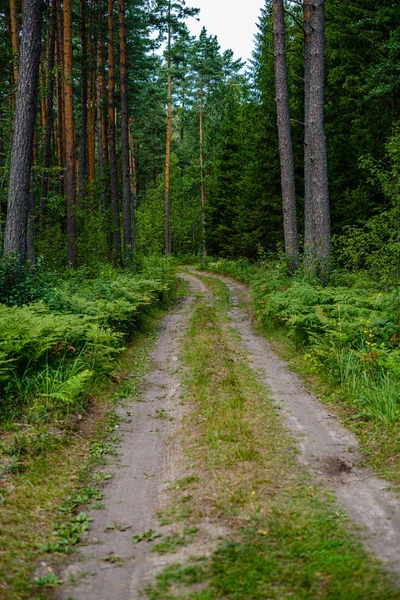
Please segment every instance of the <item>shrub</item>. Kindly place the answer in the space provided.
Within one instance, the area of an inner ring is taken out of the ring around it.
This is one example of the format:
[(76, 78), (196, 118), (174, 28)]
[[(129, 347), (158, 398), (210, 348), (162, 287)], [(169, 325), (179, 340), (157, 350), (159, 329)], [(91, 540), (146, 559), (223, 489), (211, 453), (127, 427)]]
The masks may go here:
[[(141, 315), (153, 305), (171, 299), (175, 292), (175, 278), (173, 261), (159, 258), (142, 260), (142, 272), (138, 274), (117, 270), (107, 265), (97, 266), (97, 274), (93, 278), (93, 267), (83, 268), (73, 272), (67, 271), (57, 285), (49, 278), (40, 290), (41, 299), (22, 306), (0, 304), (0, 392), (3, 397), (3, 411), (18, 406), (35, 407), (36, 414), (41, 406), (45, 412), (71, 412), (79, 403), (79, 399), (89, 380), (112, 371), (116, 358), (121, 351), (126, 340), (139, 325)], [(23, 267), (20, 279), (25, 285), (24, 298), (28, 297), (26, 281), (31, 277), (30, 267)], [(9, 260), (9, 272), (20, 274), (18, 263)]]

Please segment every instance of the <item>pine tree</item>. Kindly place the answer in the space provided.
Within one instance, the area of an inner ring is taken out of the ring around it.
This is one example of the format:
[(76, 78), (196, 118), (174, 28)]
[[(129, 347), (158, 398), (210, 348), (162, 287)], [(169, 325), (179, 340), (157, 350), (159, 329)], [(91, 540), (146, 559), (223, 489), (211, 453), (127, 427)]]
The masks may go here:
[(305, 141), (306, 149), (305, 172), (306, 189), (309, 193), (309, 198), (306, 198), (306, 225), (308, 220), (313, 224), (308, 226), (312, 232), (311, 247), (312, 252), (311, 261), (311, 267), (315, 266), (319, 270), (324, 269), (330, 259), (330, 217), (326, 145), (324, 129), (324, 90), (325, 80), (324, 57), (324, 0), (305, 0), (304, 20), (306, 36), (305, 41)]
[(31, 170), (33, 158), (33, 144), (38, 85), (41, 42), (41, 34), (43, 14), (43, 0), (25, 0), (22, 37), (21, 44), (21, 52), (13, 136), (7, 210), (7, 217), (5, 233), (4, 253), (17, 253), (21, 261), (25, 261), (27, 257), (27, 239), (28, 217), (31, 199), (30, 195), (31, 175)]
[(284, 8), (283, 0), (273, 0), (274, 59), (275, 87), (278, 132), (281, 172), (283, 214), (285, 245), (285, 250), (292, 267), (297, 267), (299, 250), (296, 211), (295, 181), (293, 151), (290, 117), (286, 56)]
[(63, 75), (63, 80), (65, 111), (64, 118), (65, 146), (65, 164), (64, 185), (66, 198), (67, 212), (67, 264), (72, 267), (76, 268), (77, 264), (76, 235), (77, 235), (76, 212), (76, 178), (75, 145), (74, 109), (73, 86), (73, 67), (72, 62), (73, 58), (72, 37), (72, 5), (71, 0), (64, 0), (63, 11), (63, 29), (64, 33), (63, 46), (64, 66)]

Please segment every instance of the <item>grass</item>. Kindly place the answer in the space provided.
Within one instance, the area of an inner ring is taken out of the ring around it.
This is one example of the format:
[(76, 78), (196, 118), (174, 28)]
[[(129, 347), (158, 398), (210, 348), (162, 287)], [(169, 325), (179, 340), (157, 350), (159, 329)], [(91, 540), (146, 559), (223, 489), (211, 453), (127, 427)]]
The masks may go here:
[(163, 536), (162, 541), (153, 546), (152, 551), (160, 554), (175, 553), (179, 547), (185, 546), (191, 543), (193, 539), (196, 535), (198, 533), (198, 529), (195, 527), (184, 527), (180, 533), (176, 532)]
[(234, 277), (248, 284), (252, 290), (254, 302), (253, 310), (261, 332), (268, 337), (276, 353), (290, 364), (291, 368), (301, 376), (308, 387), (313, 389), (322, 402), (328, 403), (345, 425), (357, 435), (367, 460), (380, 475), (400, 487), (400, 438), (398, 431), (400, 416), (399, 325), (398, 291), (380, 288), (363, 274), (334, 273), (329, 287), (323, 289), (315, 283), (303, 282), (300, 277), (289, 278), (285, 266), (280, 263), (252, 265), (245, 260), (229, 261), (222, 260), (205, 264), (208, 270)]
[[(366, 554), (354, 529), (344, 514), (337, 509), (330, 494), (312, 483), (309, 476), (297, 462), (293, 442), (281, 422), (280, 417), (254, 373), (247, 364), (247, 357), (238, 345), (226, 316), (226, 309), (229, 302), (223, 283), (203, 278), (214, 292), (213, 299), (207, 297), (197, 300), (186, 340), (184, 361), (186, 366), (185, 396), (191, 408), (184, 425), (189, 477), (197, 476), (198, 480), (191, 485), (188, 503), (201, 508), (201, 514), (191, 514), (185, 521), (187, 528), (197, 524), (200, 532), (203, 518), (228, 528), (230, 532), (211, 554), (168, 566), (146, 591), (150, 600), (208, 600), (220, 598), (227, 600), (305, 599), (354, 600), (392, 600), (400, 598), (400, 591), (392, 588), (389, 580), (378, 568), (374, 560)], [(174, 507), (189, 491), (177, 484), (171, 491), (171, 503)]]
[[(97, 486), (108, 478), (106, 472), (93, 474), (93, 467), (104, 461), (106, 455), (113, 454), (116, 448), (119, 418), (115, 411), (115, 404), (120, 401), (118, 390), (120, 381), (124, 385), (130, 381), (137, 394), (139, 387), (139, 381), (149, 368), (149, 356), (164, 310), (155, 308), (143, 318), (141, 330), (134, 335), (132, 342), (120, 359), (113, 381), (109, 380), (93, 389), (90, 404), (83, 417), (68, 434), (55, 439), (51, 436), (41, 441), (43, 445), (36, 454), (29, 449), (38, 444), (38, 437), (32, 436), (32, 440), (22, 434), (8, 434), (12, 442), (12, 447), (7, 440), (8, 451), (20, 461), (20, 469), (6, 475), (1, 490), (0, 533), (0, 600), (37, 600), (48, 597), (46, 590), (52, 583), (56, 586), (57, 574), (52, 575), (53, 571), (39, 577), (35, 585), (33, 580), (35, 567), (42, 561), (55, 565), (60, 551), (72, 551), (75, 542), (86, 532), (89, 524), (79, 506), (100, 501), (103, 495)], [(57, 551), (56, 555), (45, 551)]]

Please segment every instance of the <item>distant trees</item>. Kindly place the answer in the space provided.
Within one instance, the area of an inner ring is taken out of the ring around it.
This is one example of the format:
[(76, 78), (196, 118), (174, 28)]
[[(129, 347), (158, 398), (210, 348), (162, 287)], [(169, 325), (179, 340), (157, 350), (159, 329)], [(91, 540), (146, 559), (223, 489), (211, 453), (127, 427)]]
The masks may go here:
[[(216, 38), (203, 29), (197, 40), (189, 35), (184, 19), (197, 14), (181, 0), (49, 0), (44, 7), (44, 21), (39, 35), (38, 102), (29, 103), (30, 94), (16, 95), (16, 84), (24, 81), (23, 35), (20, 0), (7, 0), (0, 5), (0, 223), (0, 246), (26, 257), (29, 236), (29, 256), (42, 255), (51, 266), (90, 264), (109, 260), (119, 265), (135, 265), (134, 246), (139, 252), (182, 253), (255, 257), (284, 248), (290, 265), (301, 264), (303, 251), (306, 270), (323, 275), (330, 262), (330, 229), (337, 236), (387, 208), (388, 197), (364, 167), (385, 160), (384, 146), (400, 118), (400, 89), (398, 81), (400, 14), (391, 1), (359, 0), (343, 9), (342, 0), (306, 0), (302, 3), (266, 0), (252, 63), (247, 72), (231, 51), (222, 52)], [(33, 120), (31, 129), (21, 114), (22, 105)], [(11, 143), (13, 129), (15, 145), (23, 140), (23, 155)], [(165, 53), (154, 52), (163, 43)]]
[(179, 35), (185, 32), (184, 20), (189, 17), (192, 17), (198, 14), (199, 9), (187, 7), (185, 0), (156, 0), (155, 13), (155, 22), (160, 32), (160, 39), (166, 38), (166, 52), (167, 86), (167, 110), (166, 133), (165, 184), (164, 206), (165, 212), (165, 221), (164, 225), (165, 235), (165, 255), (170, 254), (172, 249), (171, 243), (170, 220), (170, 193), (171, 159), (172, 123), (172, 94), (171, 71), (171, 48), (174, 36)]

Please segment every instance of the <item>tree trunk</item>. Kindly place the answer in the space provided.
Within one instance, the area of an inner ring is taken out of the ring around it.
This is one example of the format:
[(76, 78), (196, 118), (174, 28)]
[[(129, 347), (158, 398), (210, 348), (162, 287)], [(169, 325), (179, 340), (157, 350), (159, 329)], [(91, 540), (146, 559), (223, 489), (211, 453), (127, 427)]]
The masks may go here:
[(80, 0), (81, 32), (81, 46), (82, 50), (81, 65), (81, 104), (80, 127), (80, 143), (79, 166), (79, 185), (80, 207), (84, 207), (86, 204), (87, 182), (87, 127), (88, 105), (88, 59), (87, 55), (88, 49), (87, 42), (86, 19), (86, 0)]
[(131, 181), (132, 189), (131, 187), (132, 197), (132, 234), (133, 250), (136, 250), (137, 245), (136, 224), (136, 217), (137, 195), (137, 170), (135, 149), (134, 128), (134, 118), (132, 115), (129, 120), (130, 122), (130, 127), (129, 131), (130, 137), (130, 165)]
[(57, 24), (56, 49), (57, 65), (56, 83), (57, 87), (57, 147), (59, 174), (59, 187), (61, 196), (64, 192), (64, 176), (63, 171), (65, 163), (65, 147), (64, 124), (64, 111), (65, 107), (64, 102), (64, 91), (62, 78), (62, 74), (64, 71), (63, 32), (64, 27), (63, 16), (60, 0), (56, 0)]
[(305, 126), (304, 133), (304, 265), (306, 270), (312, 270), (315, 260), (314, 212), (313, 208), (312, 187), (311, 183), (312, 179), (310, 129), (310, 80), (311, 58), (311, 47), (310, 42), (312, 33), (311, 24), (311, 13), (310, 0), (304, 0), (304, 100), (304, 122)]
[[(170, 169), (171, 149), (172, 127), (172, 106), (171, 73), (171, 27), (169, 21), (168, 25), (167, 58), (167, 75), (168, 79), (167, 100), (167, 120), (166, 143), (166, 157), (165, 180), (165, 254), (168, 255), (171, 253), (170, 222)], [(170, 9), (171, 3), (169, 3), (169, 12), (168, 19), (170, 22)]]
[(5, 253), (17, 252), (21, 261), (25, 261), (27, 254), (27, 235), (28, 217), (30, 202), (30, 192), (31, 170), (33, 155), (33, 145), (37, 99), (40, 54), (41, 48), (41, 36), (43, 13), (43, 0), (26, 0), (25, 4), (19, 73), (11, 157), (10, 174), (4, 249)]
[(40, 204), (40, 228), (43, 232), (45, 226), (46, 206), (46, 199), (48, 195), (49, 185), (49, 172), (51, 165), (51, 140), (53, 131), (54, 113), (54, 82), (55, 48), (56, 26), (56, 1), (52, 0), (50, 18), (50, 28), (46, 53), (46, 99), (45, 136), (43, 154), (43, 169)]
[(130, 171), (129, 144), (129, 124), (128, 101), (127, 55), (126, 34), (125, 7), (125, 0), (118, 0), (119, 18), (120, 59), (121, 110), (121, 139), (122, 161), (122, 189), (123, 211), (124, 254), (124, 259), (127, 260), (132, 251), (133, 245), (131, 215)]
[[(104, 56), (104, 42), (101, 34), (97, 38), (96, 55), (96, 82), (95, 86), (96, 92), (96, 108), (97, 130), (98, 155), (99, 177), (101, 193), (101, 207), (105, 218), (107, 214), (107, 197), (104, 182), (105, 167), (108, 162), (107, 117), (107, 109), (105, 105), (107, 95), (105, 79)], [(97, 5), (97, 14), (99, 22), (103, 18), (102, 9), (103, 4), (102, 0), (98, 0)], [(107, 225), (107, 231), (111, 228)]]
[(19, 67), (18, 69), (19, 55), (19, 47), (18, 24), (17, 0), (10, 0), (10, 19), (11, 39), (13, 55), (13, 73), (14, 85), (17, 89), (18, 81), (18, 75)]
[[(96, 170), (95, 161), (95, 112), (94, 73), (91, 68), (89, 75), (88, 88), (88, 109), (87, 132), (87, 152), (88, 174), (88, 181), (90, 200), (90, 205), (92, 213), (94, 213), (94, 186)], [(89, 47), (90, 61), (93, 65), (92, 46), (90, 42)]]
[(205, 195), (204, 170), (203, 142), (203, 103), (204, 93), (203, 84), (201, 81), (200, 90), (199, 131), (200, 153), (200, 177), (201, 193), (202, 215), (202, 247), (203, 257), (205, 258), (207, 254), (206, 246), (205, 233), (206, 220), (205, 215), (206, 196)]
[(121, 248), (118, 186), (116, 144), (115, 102), (115, 77), (114, 54), (114, 11), (113, 0), (108, 0), (108, 103), (109, 125), (109, 149), (110, 171), (110, 179), (112, 203), (112, 213), (113, 217), (112, 230), (112, 252), (114, 263), (121, 263)]
[(324, 129), (324, 0), (310, 0), (310, 33), (309, 50), (310, 54), (308, 79), (309, 83), (308, 116), (308, 129), (310, 152), (312, 201), (314, 222), (314, 246), (316, 258), (316, 267), (321, 274), (327, 268), (330, 256), (330, 217), (328, 183), (326, 145)]
[(283, 0), (273, 0), (274, 59), (275, 88), (280, 161), (283, 215), (284, 227), (285, 251), (292, 268), (296, 268), (298, 264), (298, 256), (299, 252), (296, 210), (295, 184), (293, 150), (290, 120), (290, 115), (286, 58), (285, 35), (284, 7)]
[(29, 195), (30, 202), (28, 214), (27, 239), (27, 258), (30, 263), (34, 265), (36, 261), (35, 242), (35, 194), (31, 191)]
[(67, 264), (75, 269), (77, 265), (76, 240), (76, 184), (75, 161), (74, 117), (73, 94), (72, 47), (72, 13), (71, 0), (64, 0), (64, 80), (65, 124), (65, 165), (64, 186), (66, 198), (67, 214), (67, 222), (66, 226), (67, 240)]

